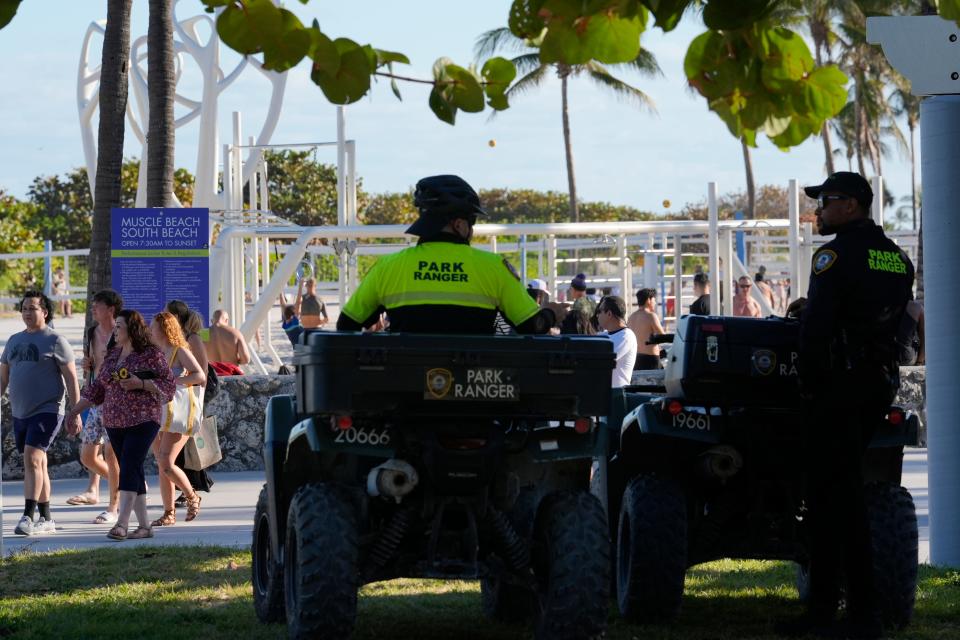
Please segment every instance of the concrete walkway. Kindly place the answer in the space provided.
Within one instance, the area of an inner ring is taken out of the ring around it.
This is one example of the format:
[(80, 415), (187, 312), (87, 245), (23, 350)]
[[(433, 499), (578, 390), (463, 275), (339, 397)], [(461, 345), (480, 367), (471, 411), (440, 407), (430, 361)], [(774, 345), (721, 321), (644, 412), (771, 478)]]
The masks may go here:
[[(185, 509), (178, 509), (178, 524), (168, 528), (157, 528), (153, 539), (119, 543), (125, 545), (185, 545), (202, 544), (246, 547), (250, 545), (255, 504), (264, 481), (263, 472), (214, 473), (215, 485), (209, 494), (201, 493), (203, 499), (200, 517), (191, 523), (184, 523)], [(52, 512), (59, 531), (52, 535), (28, 537), (13, 535), (13, 530), (22, 513), (22, 482), (3, 482), (3, 516), (4, 554), (27, 548), (38, 551), (66, 548), (91, 548), (119, 544), (104, 537), (110, 526), (89, 524), (104, 506), (69, 506), (65, 504), (67, 498), (83, 491), (86, 486), (86, 479), (53, 480)], [(905, 453), (903, 484), (912, 494), (916, 505), (919, 524), (919, 561), (929, 563), (929, 531), (927, 473), (927, 453), (925, 449), (911, 449)], [(149, 503), (150, 518), (158, 518), (162, 513), (158, 491), (152, 488)], [(148, 477), (148, 485), (157, 487), (157, 477)]]
[[(111, 526), (92, 524), (93, 519), (105, 508), (104, 504), (96, 506), (68, 506), (65, 501), (70, 497), (82, 492), (86, 487), (87, 479), (69, 479), (53, 480), (51, 511), (57, 526), (57, 533), (27, 537), (13, 534), (13, 530), (22, 515), (22, 482), (14, 481), (4, 482), (2, 520), (4, 555), (24, 550), (43, 551), (59, 549), (93, 548), (115, 545), (219, 545), (242, 548), (250, 545), (255, 504), (264, 481), (263, 472), (213, 473), (216, 484), (209, 493), (199, 493), (203, 498), (199, 518), (189, 523), (183, 522), (187, 510), (177, 509), (178, 522), (175, 526), (154, 528), (155, 538), (135, 541), (115, 542), (105, 537)], [(151, 520), (160, 517), (162, 512), (156, 475), (147, 477), (149, 489), (148, 509)], [(131, 516), (131, 531), (136, 525), (136, 516)], [(106, 490), (106, 482), (101, 482), (101, 490)]]

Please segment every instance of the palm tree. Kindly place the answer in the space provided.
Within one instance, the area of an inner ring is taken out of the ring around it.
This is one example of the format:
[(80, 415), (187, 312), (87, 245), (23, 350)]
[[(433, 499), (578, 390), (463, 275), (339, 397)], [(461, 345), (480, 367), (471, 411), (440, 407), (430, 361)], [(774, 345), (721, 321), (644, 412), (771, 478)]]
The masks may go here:
[(149, 6), (150, 10), (148, 32), (148, 85), (149, 107), (147, 179), (147, 207), (167, 207), (172, 200), (173, 186), (175, 138), (174, 115), (175, 78), (172, 14), (173, 0), (150, 0)]
[(756, 190), (750, 148), (744, 139), (741, 137), (741, 143), (745, 166), (747, 201), (747, 219), (755, 219)]
[(868, 159), (875, 173), (882, 176), (882, 160), (889, 152), (883, 140), (885, 136), (893, 137), (898, 144), (906, 148), (906, 140), (898, 126), (893, 108), (884, 93), (897, 75), (879, 49), (866, 42), (866, 14), (891, 13), (902, 8), (903, 2), (896, 0), (858, 0), (854, 2), (838, 4), (841, 22), (838, 26), (839, 34), (837, 38), (841, 50), (840, 65), (852, 80), (851, 101), (853, 112), (854, 148), (859, 171), (866, 176), (866, 159)]
[(110, 250), (110, 223), (111, 209), (120, 205), (121, 191), (121, 174), (125, 125), (124, 121), (127, 102), (130, 41), (130, 17), (132, 0), (108, 0), (107, 22), (104, 34), (99, 95), (98, 153), (94, 192), (94, 208), (89, 262), (87, 324), (91, 323), (92, 294), (111, 285)]
[[(561, 111), (568, 183), (570, 219), (579, 223), (579, 211), (577, 198), (568, 106), (568, 82), (571, 77), (585, 75), (600, 86), (611, 91), (619, 98), (627, 100), (642, 108), (655, 112), (653, 101), (647, 94), (614, 76), (604, 65), (594, 61), (579, 65), (541, 63), (536, 43), (515, 37), (508, 28), (498, 28), (486, 32), (479, 37), (475, 48), (476, 58), (481, 59), (505, 50), (520, 53), (512, 61), (521, 76), (505, 91), (508, 98), (521, 95), (542, 85), (552, 67), (561, 81)], [(653, 54), (641, 48), (634, 61), (613, 66), (640, 72), (644, 76), (654, 76), (662, 74)]]
[[(833, 29), (833, 18), (835, 11), (835, 3), (829, 0), (804, 0), (803, 9), (806, 16), (806, 26), (814, 45), (815, 60), (817, 67), (832, 63), (832, 48), (837, 39), (836, 34)], [(825, 154), (825, 166), (827, 175), (834, 173), (833, 153), (829, 123), (825, 121), (821, 130), (821, 136), (824, 144)]]

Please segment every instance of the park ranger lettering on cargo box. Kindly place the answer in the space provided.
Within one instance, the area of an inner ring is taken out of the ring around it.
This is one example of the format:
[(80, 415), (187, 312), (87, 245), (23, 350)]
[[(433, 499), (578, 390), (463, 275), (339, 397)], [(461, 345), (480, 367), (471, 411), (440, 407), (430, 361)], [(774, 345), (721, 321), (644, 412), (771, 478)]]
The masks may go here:
[(467, 383), (453, 383), (454, 398), (460, 399), (515, 400), (519, 399), (516, 387), (508, 373), (501, 369), (471, 369), (466, 372)]

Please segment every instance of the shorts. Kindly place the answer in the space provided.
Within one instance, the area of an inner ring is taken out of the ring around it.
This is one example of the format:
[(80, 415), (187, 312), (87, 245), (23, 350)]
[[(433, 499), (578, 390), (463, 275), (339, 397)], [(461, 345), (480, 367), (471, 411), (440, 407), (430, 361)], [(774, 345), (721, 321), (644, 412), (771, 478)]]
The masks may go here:
[(87, 415), (81, 434), (81, 441), (83, 445), (93, 445), (104, 444), (107, 440), (107, 435), (104, 427), (102, 423), (101, 410), (100, 406), (94, 406), (89, 409)]
[(13, 424), (15, 441), (18, 452), (23, 454), (25, 446), (30, 446), (44, 451), (48, 449), (62, 426), (63, 416), (56, 413), (40, 413), (26, 418), (13, 418)]
[(649, 354), (637, 354), (634, 367), (634, 370), (657, 370), (662, 368), (662, 365), (660, 357)]

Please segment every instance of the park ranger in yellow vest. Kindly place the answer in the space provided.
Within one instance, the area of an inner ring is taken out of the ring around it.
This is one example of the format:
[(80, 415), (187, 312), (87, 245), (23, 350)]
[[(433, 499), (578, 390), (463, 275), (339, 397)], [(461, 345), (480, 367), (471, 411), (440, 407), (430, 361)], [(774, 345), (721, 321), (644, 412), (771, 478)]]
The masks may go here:
[(526, 291), (515, 270), (505, 258), (469, 246), (477, 216), (486, 215), (475, 191), (460, 177), (452, 175), (426, 177), (417, 183), (413, 201), (419, 212), (419, 218), (406, 232), (420, 237), (417, 245), (379, 259), (344, 306), (337, 322), (337, 330), (358, 330), (376, 323), (382, 311), (388, 312), (391, 332), (454, 334), (494, 334), (497, 311), (520, 333), (547, 333), (556, 320), (550, 309), (541, 309)]

